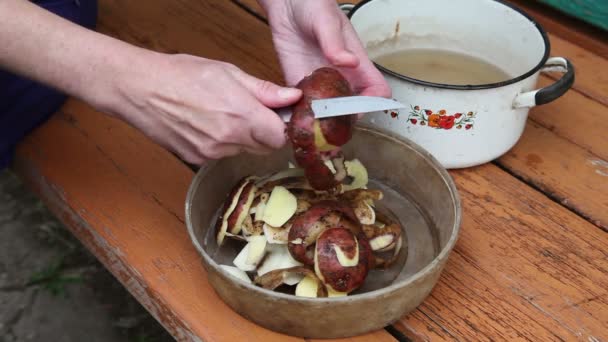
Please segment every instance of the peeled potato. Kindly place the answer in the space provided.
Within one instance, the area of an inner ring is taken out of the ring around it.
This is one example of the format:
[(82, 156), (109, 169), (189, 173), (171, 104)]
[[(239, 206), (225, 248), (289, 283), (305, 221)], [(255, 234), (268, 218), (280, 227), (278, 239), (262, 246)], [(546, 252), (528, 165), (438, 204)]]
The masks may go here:
[(233, 276), (246, 282), (251, 284), (252, 282), (248, 275), (243, 271), (233, 266), (225, 265), (220, 265), (220, 267)]
[(347, 175), (352, 178), (351, 184), (343, 184), (344, 187), (344, 191), (348, 191), (356, 189), (360, 189), (366, 187), (368, 182), (368, 174), (367, 170), (363, 164), (357, 159), (354, 159), (349, 161), (345, 161), (346, 171)]
[(284, 187), (280, 186), (276, 186), (272, 191), (265, 207), (262, 220), (269, 225), (273, 227), (281, 227), (294, 215), (297, 209), (297, 198)]
[(318, 297), (327, 297), (328, 295), (327, 290), (320, 280), (316, 276), (313, 272), (307, 273), (297, 285), (295, 291), (295, 295), (301, 297), (317, 298)]

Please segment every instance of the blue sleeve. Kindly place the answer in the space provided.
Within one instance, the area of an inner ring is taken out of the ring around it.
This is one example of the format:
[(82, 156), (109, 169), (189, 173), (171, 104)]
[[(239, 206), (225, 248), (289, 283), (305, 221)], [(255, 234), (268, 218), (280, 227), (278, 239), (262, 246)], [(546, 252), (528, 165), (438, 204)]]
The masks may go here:
[[(0, 69), (0, 169), (7, 167), (11, 162), (16, 144), (25, 136), (39, 125), (44, 122), (62, 106), (67, 96), (54, 89), (47, 87), (35, 82)], [(33, 3), (73, 22), (91, 29), (95, 28), (97, 17), (97, 0), (34, 0)], [(39, 52), (44, 55), (44, 50)]]

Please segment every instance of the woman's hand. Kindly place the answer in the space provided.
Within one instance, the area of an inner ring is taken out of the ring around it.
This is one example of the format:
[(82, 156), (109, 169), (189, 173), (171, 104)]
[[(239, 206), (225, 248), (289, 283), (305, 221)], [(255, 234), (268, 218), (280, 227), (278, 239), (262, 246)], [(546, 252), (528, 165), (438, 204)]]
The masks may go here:
[(129, 75), (118, 92), (121, 96), (110, 106), (113, 112), (142, 131), (151, 138), (179, 155), (189, 163), (200, 164), (209, 159), (216, 159), (237, 154), (243, 151), (262, 155), (285, 144), (284, 123), (270, 108), (290, 105), (300, 99), (301, 91), (293, 88), (286, 88), (252, 77), (232, 64), (186, 55), (145, 54), (141, 69), (145, 72), (136, 77)]
[(333, 66), (340, 70), (354, 88), (354, 92), (364, 95), (391, 97), (390, 88), (380, 73), (369, 59), (354, 29), (347, 18), (338, 7), (335, 0), (258, 0), (267, 12), (272, 31), (274, 44), (288, 84), (293, 85), (317, 68), (323, 66)]
[(56, 88), (85, 101), (103, 111), (125, 120), (190, 163), (200, 164), (207, 160), (234, 155), (242, 151), (264, 154), (285, 144), (284, 123), (270, 108), (291, 105), (300, 99), (302, 93), (299, 89), (286, 88), (254, 78), (231, 64), (185, 55), (167, 55), (145, 50), (73, 24), (26, 1), (18, 0), (2, 0), (0, 4), (0, 53), (0, 66)]

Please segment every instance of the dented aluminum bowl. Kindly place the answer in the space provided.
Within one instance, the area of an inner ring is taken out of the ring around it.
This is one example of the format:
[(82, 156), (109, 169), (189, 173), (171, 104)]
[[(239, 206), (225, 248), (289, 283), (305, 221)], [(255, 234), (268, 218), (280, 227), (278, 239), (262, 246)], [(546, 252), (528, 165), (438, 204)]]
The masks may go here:
[(230, 265), (238, 250), (223, 246), (219, 251), (215, 239), (214, 225), (217, 212), (233, 185), (245, 175), (264, 175), (286, 168), (288, 161), (293, 161), (291, 148), (287, 147), (269, 156), (242, 155), (210, 163), (200, 169), (192, 181), (186, 200), (186, 224), (193, 243), (200, 254), (211, 284), (220, 297), (238, 313), (264, 327), (290, 335), (312, 338), (333, 338), (357, 335), (383, 328), (416, 308), (432, 290), (457, 240), (461, 217), (460, 202), (456, 188), (449, 174), (428, 152), (402, 137), (360, 124), (354, 131), (352, 140), (344, 148), (346, 159), (359, 158), (367, 168), (370, 178), (369, 188), (381, 187), (386, 197), (377, 205), (390, 209), (401, 221), (407, 240), (402, 249), (403, 259), (387, 271), (376, 270), (368, 275), (365, 285), (355, 294), (337, 298), (304, 298), (263, 289), (234, 278), (219, 267), (219, 263)]

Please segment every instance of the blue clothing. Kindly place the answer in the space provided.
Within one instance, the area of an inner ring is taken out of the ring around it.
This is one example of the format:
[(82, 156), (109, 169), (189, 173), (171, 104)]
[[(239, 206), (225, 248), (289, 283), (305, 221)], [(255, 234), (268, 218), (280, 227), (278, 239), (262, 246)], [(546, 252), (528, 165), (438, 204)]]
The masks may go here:
[[(11, 162), (16, 144), (27, 134), (50, 117), (53, 113), (57, 111), (68, 97), (56, 90), (0, 69), (0, 169), (7, 167)], [(34, 0), (32, 2), (68, 20), (85, 27), (94, 28), (97, 20), (97, 0)], [(38, 53), (44, 54), (44, 50)]]

